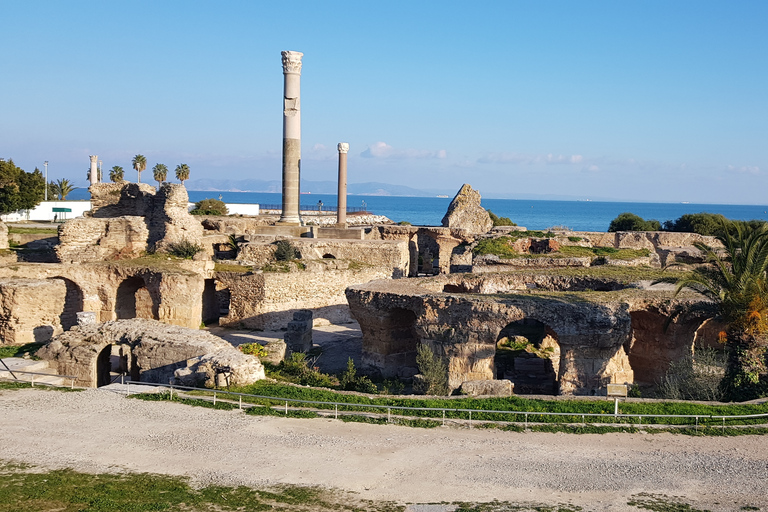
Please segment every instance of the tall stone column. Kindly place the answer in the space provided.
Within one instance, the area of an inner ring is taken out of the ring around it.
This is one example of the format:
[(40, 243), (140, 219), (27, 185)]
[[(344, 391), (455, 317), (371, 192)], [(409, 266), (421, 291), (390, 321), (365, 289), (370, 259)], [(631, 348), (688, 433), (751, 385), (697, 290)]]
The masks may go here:
[(278, 223), (285, 225), (300, 225), (300, 177), (301, 143), (300, 90), (300, 81), (303, 52), (282, 51), (282, 60), (284, 79), (283, 149), (282, 168), (283, 173), (282, 198), (282, 213)]
[(337, 146), (339, 154), (338, 173), (338, 194), (337, 203), (338, 207), (337, 214), (337, 224), (341, 227), (346, 227), (347, 193), (347, 154), (349, 150), (349, 144), (341, 142)]
[(99, 182), (98, 177), (98, 155), (89, 156), (90, 160), (90, 172), (89, 170), (90, 178), (90, 184), (93, 185)]

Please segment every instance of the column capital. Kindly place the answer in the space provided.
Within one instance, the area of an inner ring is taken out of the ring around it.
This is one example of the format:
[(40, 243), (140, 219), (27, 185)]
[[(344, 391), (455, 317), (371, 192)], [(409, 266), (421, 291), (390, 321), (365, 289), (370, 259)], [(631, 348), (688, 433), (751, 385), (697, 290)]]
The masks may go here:
[(89, 158), (92, 163), (93, 163), (97, 162), (98, 158), (98, 156), (96, 155), (89, 155)]
[(290, 73), (301, 74), (303, 53), (299, 52), (289, 51), (282, 51), (281, 53), (282, 57), (283, 73), (286, 74)]
[(338, 143), (337, 148), (339, 153), (347, 153), (349, 150), (349, 143), (341, 142), (342, 143)]

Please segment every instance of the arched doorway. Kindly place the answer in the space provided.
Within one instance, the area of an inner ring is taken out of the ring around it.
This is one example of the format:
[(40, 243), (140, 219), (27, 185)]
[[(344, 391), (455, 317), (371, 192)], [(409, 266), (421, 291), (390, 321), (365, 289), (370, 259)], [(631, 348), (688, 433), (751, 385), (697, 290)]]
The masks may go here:
[(558, 378), (560, 363), (560, 348), (557, 335), (554, 330), (538, 320), (527, 318), (509, 324), (502, 329), (497, 338), (497, 348), (495, 358), (497, 377), (511, 380), (515, 386), (515, 394), (555, 394), (559, 393)]
[(123, 344), (108, 344), (98, 353), (96, 366), (97, 387), (105, 386), (113, 382), (119, 382), (122, 375), (127, 380), (139, 380), (139, 371), (129, 345)]
[(144, 280), (141, 277), (135, 276), (125, 280), (119, 285), (116, 296), (115, 307), (115, 314), (117, 319), (127, 319), (136, 318), (157, 319), (154, 313), (154, 306), (152, 298), (146, 287)]

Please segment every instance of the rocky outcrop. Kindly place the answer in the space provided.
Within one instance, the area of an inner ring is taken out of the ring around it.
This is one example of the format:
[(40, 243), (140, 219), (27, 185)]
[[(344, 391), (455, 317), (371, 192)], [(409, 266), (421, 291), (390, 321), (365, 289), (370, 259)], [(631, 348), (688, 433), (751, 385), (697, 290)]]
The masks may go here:
[(161, 250), (167, 250), (169, 245), (185, 241), (199, 244), (203, 235), (203, 228), (199, 220), (188, 213), (189, 198), (185, 187), (181, 184), (163, 183), (157, 193), (148, 223), (149, 231), (148, 245), (150, 249)]
[(55, 279), (44, 279), (2, 278), (0, 282), (0, 345), (7, 344), (22, 344), (47, 341), (54, 335), (63, 332), (60, 317), (63, 312), (66, 292), (66, 288), (63, 281)]
[(256, 357), (244, 354), (222, 339), (207, 332), (172, 326), (149, 320), (132, 319), (107, 322), (102, 324), (79, 327), (56, 337), (38, 352), (38, 356), (57, 368), (59, 374), (76, 376), (76, 385), (94, 387), (110, 383), (110, 373), (126, 372), (134, 381), (166, 383), (172, 381), (184, 385), (247, 385), (264, 378), (263, 366)]
[(450, 204), (446, 214), (441, 221), (444, 227), (462, 228), (472, 233), (486, 233), (492, 228), (493, 223), (487, 211), (481, 205), (481, 197), (479, 193), (471, 188), (470, 184), (464, 184), (459, 191)]

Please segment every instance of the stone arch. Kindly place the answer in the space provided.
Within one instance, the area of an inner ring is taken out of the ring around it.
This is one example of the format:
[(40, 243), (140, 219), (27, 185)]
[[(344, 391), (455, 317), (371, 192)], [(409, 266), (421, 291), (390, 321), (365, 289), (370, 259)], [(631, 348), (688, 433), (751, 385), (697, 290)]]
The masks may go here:
[(61, 276), (57, 276), (50, 279), (55, 279), (62, 280), (66, 287), (65, 301), (62, 313), (60, 315), (60, 321), (62, 328), (66, 331), (77, 325), (77, 313), (83, 311), (84, 301), (84, 294), (80, 286), (70, 279)]
[(410, 371), (410, 375), (415, 374), (417, 348), (420, 341), (416, 328), (417, 316), (412, 310), (401, 308), (393, 308), (376, 314), (375, 325), (376, 336), (368, 344), (364, 344), (362, 357), (363, 363), (372, 365), (381, 369), (382, 376), (386, 378), (399, 376)]
[[(558, 335), (553, 329), (544, 323), (533, 318), (525, 318), (511, 322), (501, 329), (497, 337), (497, 345), (495, 361), (497, 378), (510, 379), (515, 385), (515, 392), (522, 394), (555, 394), (559, 392), (558, 378), (560, 366), (560, 347)], [(528, 349), (522, 349), (528, 344)]]
[(202, 298), (202, 322), (207, 325), (214, 323), (218, 323), (221, 313), (221, 308), (220, 308), (216, 292), (216, 283), (215, 279), (205, 279), (204, 284), (204, 288)]
[(121, 282), (117, 289), (115, 304), (115, 315), (117, 319), (145, 318), (158, 320), (157, 314), (158, 306), (152, 296), (147, 287), (143, 278), (139, 276), (134, 276), (128, 278)]
[(322, 256), (323, 259), (336, 259), (336, 258), (333, 254), (329, 253), (327, 253)]
[(95, 370), (96, 380), (96, 388), (110, 384), (114, 380), (121, 375), (125, 375), (126, 379), (137, 381), (141, 378), (136, 358), (132, 353), (131, 347), (126, 344), (105, 344), (98, 352), (96, 359), (96, 366)]

